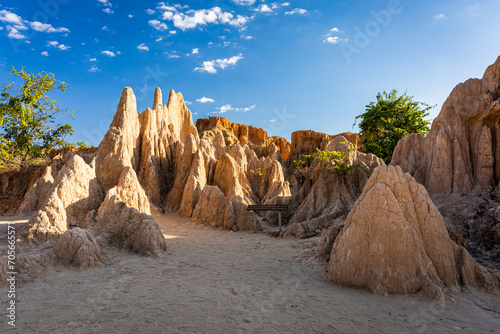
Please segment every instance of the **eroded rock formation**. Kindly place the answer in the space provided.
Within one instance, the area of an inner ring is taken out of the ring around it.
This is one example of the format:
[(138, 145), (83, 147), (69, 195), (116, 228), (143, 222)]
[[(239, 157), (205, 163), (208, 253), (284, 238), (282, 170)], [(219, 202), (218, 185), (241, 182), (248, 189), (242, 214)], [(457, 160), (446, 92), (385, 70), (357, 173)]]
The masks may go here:
[(464, 248), (459, 246), (450, 239), (442, 217), (423, 186), (408, 174), (404, 174), (400, 167), (382, 166), (375, 170), (348, 216), (344, 227), (333, 244), (328, 271), (328, 278), (330, 282), (344, 286), (367, 289), (377, 294), (407, 294), (423, 291), (431, 297), (442, 301), (446, 298), (444, 288), (459, 286), (482, 288), (491, 291), (500, 288), (500, 280), (477, 263)]
[(290, 144), (286, 139), (275, 136), (269, 137), (267, 133), (264, 129), (236, 123), (231, 123), (228, 119), (221, 117), (213, 116), (206, 119), (198, 119), (196, 125), (201, 137), (206, 136), (212, 136), (214, 132), (222, 132), (226, 145), (229, 146), (237, 144), (240, 145), (247, 145), (255, 151), (259, 157), (265, 155), (262, 153), (269, 145), (274, 144), (278, 149), (284, 160), (287, 160), (290, 153)]
[[(111, 244), (131, 249), (142, 254), (159, 256), (166, 248), (165, 240), (161, 231), (150, 214), (150, 203), (169, 211), (177, 211), (183, 216), (216, 227), (236, 230), (253, 228), (253, 216), (245, 208), (250, 204), (270, 202), (279, 197), (290, 196), (290, 190), (283, 172), (281, 152), (287, 152), (289, 145), (286, 140), (275, 137), (268, 137), (264, 130), (230, 123), (226, 119), (222, 126), (219, 121), (203, 128), (203, 135), (199, 137), (197, 128), (193, 124), (191, 112), (185, 105), (182, 95), (171, 91), (166, 106), (162, 101), (161, 89), (156, 90), (152, 107), (138, 114), (135, 97), (131, 89), (127, 86), (122, 93), (117, 110), (109, 129), (95, 153), (81, 157), (78, 152), (67, 152), (44, 170), (43, 174), (28, 191), (18, 212), (36, 211), (21, 232), (24, 237), (34, 241), (49, 241), (58, 245), (63, 235), (75, 236), (67, 230), (74, 226), (84, 228), (89, 240), (95, 239), (102, 245)], [(87, 266), (86, 262), (78, 260), (82, 266)]]
[(335, 135), (330, 135), (310, 130), (300, 130), (292, 133), (291, 140), (290, 154), (288, 160), (290, 162), (299, 158), (303, 154), (309, 154), (315, 152), (316, 148), (323, 150), (327, 149), (327, 145), (333, 141), (336, 137), (341, 136), (347, 141), (354, 145), (354, 147), (358, 148), (360, 143), (360, 138), (358, 134), (348, 132)]
[[(284, 235), (303, 237), (329, 226), (334, 219), (347, 213), (368, 179), (365, 171), (372, 170), (382, 163), (378, 158), (355, 151), (350, 153), (349, 162), (364, 167), (354, 171), (347, 177), (331, 174), (311, 173), (323, 166), (314, 163), (309, 169), (309, 179), (303, 184), (284, 172), (284, 168), (291, 159), (291, 153), (298, 155), (312, 152), (316, 149), (346, 150), (354, 145), (347, 140), (359, 141), (357, 135), (349, 134), (349, 138), (309, 132), (296, 132), (291, 144), (283, 138), (269, 137), (263, 129), (232, 123), (223, 118), (212, 117), (207, 120), (199, 120), (196, 128), (193, 124), (191, 112), (186, 108), (182, 94), (171, 91), (167, 104), (163, 105), (161, 89), (156, 89), (152, 107), (138, 114), (133, 91), (127, 86), (122, 93), (117, 110), (109, 129), (95, 153), (81, 157), (78, 152), (69, 152), (46, 168), (42, 176), (28, 192), (19, 212), (36, 211), (22, 231), (22, 236), (32, 240), (50, 241), (71, 254), (80, 244), (84, 233), (89, 241), (82, 241), (85, 250), (90, 249), (94, 239), (102, 246), (113, 245), (130, 249), (141, 254), (159, 256), (167, 249), (164, 236), (151, 215), (150, 204), (168, 211), (176, 211), (183, 217), (215, 227), (236, 230), (253, 230), (253, 214), (247, 210), (247, 205), (288, 203), (292, 210), (292, 226)], [(80, 266), (89, 266), (99, 261), (98, 253), (87, 256), (55, 256), (61, 260), (73, 262)], [(295, 182), (296, 191), (292, 194), (289, 181)], [(66, 239), (75, 240), (76, 244), (69, 247)], [(74, 225), (85, 230), (72, 231)], [(266, 218), (276, 220), (272, 212)]]
[(500, 178), (500, 56), (494, 64), (488, 67), (482, 79), (470, 79), (456, 86), (444, 104), (439, 115), (434, 121), (430, 131), (426, 137), (416, 134), (411, 134), (400, 140), (395, 150), (391, 164), (401, 166), (402, 170), (409, 173), (432, 193), (468, 193), (475, 187), (489, 188), (497, 187)]
[[(358, 167), (345, 174), (334, 172), (320, 172), (328, 166), (325, 162), (315, 162), (301, 174), (292, 175), (292, 178), (306, 175), (306, 179), (298, 192), (286, 200), (294, 212), (289, 225), (281, 234), (285, 237), (305, 238), (316, 235), (320, 231), (330, 226), (334, 220), (347, 214), (362, 191), (368, 179), (370, 173), (377, 167), (384, 164), (382, 160), (372, 154), (365, 154), (358, 151), (351, 151), (347, 157), (345, 162), (350, 165), (357, 165)], [(322, 144), (326, 150), (333, 151), (346, 152), (355, 146), (342, 136), (324, 137), (333, 139)], [(298, 148), (299, 145), (292, 145)]]
[[(31, 218), (21, 231), (22, 236), (29, 239), (46, 240), (56, 237), (65, 232), (71, 223), (75, 223), (82, 222), (88, 212), (97, 208), (102, 200), (103, 196), (103, 192), (101, 186), (97, 180), (94, 168), (90, 166), (78, 155), (74, 155), (64, 166), (58, 174), (53, 183), (47, 195), (43, 196), (43, 186), (40, 192), (40, 196), (45, 199), (41, 207)], [(37, 182), (35, 185), (44, 183), (46, 178), (50, 180), (49, 168), (42, 177), (42, 183)], [(30, 191), (27, 195), (33, 195)]]
[(100, 247), (93, 235), (89, 232), (80, 228), (74, 228), (69, 230), (68, 230), (61, 236), (53, 249), (56, 258), (64, 263), (71, 264), (80, 268), (94, 267), (101, 264), (101, 252)]

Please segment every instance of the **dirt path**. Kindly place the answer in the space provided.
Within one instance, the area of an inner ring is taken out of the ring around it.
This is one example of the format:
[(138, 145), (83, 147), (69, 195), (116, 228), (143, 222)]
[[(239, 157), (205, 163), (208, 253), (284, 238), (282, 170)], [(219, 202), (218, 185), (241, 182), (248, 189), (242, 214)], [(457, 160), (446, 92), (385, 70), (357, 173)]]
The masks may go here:
[[(229, 232), (191, 224), (174, 215), (156, 215), (156, 219), (168, 238), (169, 249), (163, 258), (147, 258), (111, 248), (104, 249), (108, 262), (104, 267), (87, 270), (62, 269), (19, 287), (17, 328), (7, 331), (22, 333), (457, 333), (497, 333), (500, 326), (500, 296), (474, 292), (455, 294), (457, 304), (442, 308), (421, 294), (409, 296), (375, 296), (368, 292), (337, 287), (327, 283), (325, 272), (326, 264), (310, 259), (315, 240), (299, 241), (276, 239), (264, 234), (254, 234), (250, 232)], [(8, 326), (2, 313), (1, 333)], [(0, 299), (5, 306), (6, 294), (3, 290)]]

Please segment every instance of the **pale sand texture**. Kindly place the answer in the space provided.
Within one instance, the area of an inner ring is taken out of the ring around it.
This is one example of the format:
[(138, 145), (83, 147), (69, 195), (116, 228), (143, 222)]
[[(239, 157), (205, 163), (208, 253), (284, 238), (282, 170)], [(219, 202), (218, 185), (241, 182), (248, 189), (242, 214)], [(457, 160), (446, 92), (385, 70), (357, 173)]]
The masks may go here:
[[(18, 290), (18, 327), (7, 332), (18, 333), (500, 333), (500, 296), (475, 291), (452, 294), (458, 303), (443, 307), (421, 294), (406, 296), (376, 296), (369, 292), (338, 287), (326, 282), (326, 263), (311, 259), (318, 238), (299, 241), (273, 238), (264, 233), (230, 232), (192, 224), (175, 215), (161, 215), (154, 213), (155, 217), (168, 239), (168, 249), (163, 258), (149, 258), (107, 247), (102, 250), (107, 259), (105, 266), (86, 270), (62, 268), (20, 286)], [(1, 305), (6, 305), (6, 289), (2, 286)], [(1, 334), (6, 327), (5, 311), (2, 312)]]

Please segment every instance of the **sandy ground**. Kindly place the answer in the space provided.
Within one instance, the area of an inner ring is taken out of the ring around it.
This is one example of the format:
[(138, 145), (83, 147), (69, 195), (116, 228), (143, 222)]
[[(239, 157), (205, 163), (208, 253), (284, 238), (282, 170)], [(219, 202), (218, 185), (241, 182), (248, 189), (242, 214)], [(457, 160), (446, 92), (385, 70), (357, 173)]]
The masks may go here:
[[(86, 270), (58, 267), (31, 282), (19, 284), (17, 303), (17, 328), (7, 326), (5, 307), (1, 313), (0, 333), (16, 333), (500, 333), (500, 296), (473, 291), (452, 294), (457, 303), (442, 307), (421, 294), (406, 296), (376, 296), (368, 292), (334, 286), (326, 282), (326, 263), (312, 259), (317, 238), (301, 241), (272, 238), (267, 233), (231, 232), (191, 224), (175, 215), (155, 215), (168, 240), (169, 249), (163, 258), (148, 258), (112, 248), (103, 249), (107, 261), (102, 267)], [(0, 299), (3, 306), (7, 305), (7, 290), (2, 286)], [(6, 228), (5, 218), (0, 217), (0, 234)]]

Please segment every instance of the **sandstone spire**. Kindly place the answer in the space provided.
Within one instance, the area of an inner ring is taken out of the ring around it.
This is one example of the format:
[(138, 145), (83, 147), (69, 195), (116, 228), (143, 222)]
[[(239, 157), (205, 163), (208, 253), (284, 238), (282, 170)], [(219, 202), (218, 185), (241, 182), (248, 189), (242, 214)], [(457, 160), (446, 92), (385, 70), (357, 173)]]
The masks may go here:
[(433, 203), (424, 187), (408, 174), (403, 174), (400, 167), (380, 166), (374, 172), (348, 216), (343, 229), (333, 244), (328, 271), (328, 279), (333, 283), (353, 287), (367, 289), (377, 294), (407, 294), (423, 291), (431, 297), (442, 301), (446, 299), (444, 287), (462, 286), (483, 288), (491, 291), (500, 288), (500, 281), (498, 277), (490, 273), (476, 262), (463, 247), (457, 245), (450, 239), (440, 213)]

